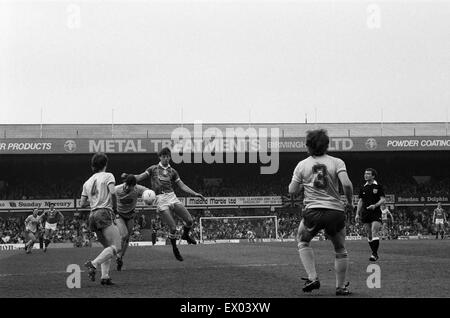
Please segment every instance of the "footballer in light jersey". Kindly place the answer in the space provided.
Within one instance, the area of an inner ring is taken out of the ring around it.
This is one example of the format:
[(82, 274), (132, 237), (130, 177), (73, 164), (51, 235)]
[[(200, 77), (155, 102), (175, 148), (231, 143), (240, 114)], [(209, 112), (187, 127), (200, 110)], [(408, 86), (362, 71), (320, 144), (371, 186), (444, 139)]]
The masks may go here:
[[(380, 207), (381, 208), (381, 212), (382, 226), (382, 231), (386, 237), (389, 227), (389, 225), (394, 223), (394, 219), (392, 214), (387, 206), (383, 203)], [(389, 221), (389, 217), (390, 219), (390, 224)]]
[(50, 241), (57, 229), (57, 226), (58, 222), (63, 222), (64, 218), (63, 214), (59, 211), (55, 209), (55, 205), (56, 204), (52, 203), (50, 205), (50, 209), (45, 211), (42, 215), (43, 218), (45, 216), (45, 227), (44, 238), (44, 251), (45, 253), (50, 243)]
[[(194, 196), (205, 200), (204, 196), (191, 189), (181, 181), (178, 172), (170, 166), (171, 154), (170, 148), (162, 148), (158, 155), (160, 160), (159, 164), (151, 166), (144, 172), (135, 177), (138, 183), (147, 178), (151, 179), (152, 187), (156, 194), (155, 204), (162, 220), (167, 224), (170, 230), (169, 236), (172, 246), (174, 255), (177, 260), (184, 261), (176, 245), (176, 233), (177, 231), (176, 224), (172, 215), (172, 211), (184, 221), (184, 230), (181, 238), (185, 240), (190, 244), (196, 244), (195, 240), (189, 236), (189, 232), (193, 224), (193, 219), (188, 211), (175, 195), (173, 188), (174, 185), (178, 185), (183, 191)], [(126, 178), (128, 174), (123, 173), (121, 178)]]
[(32, 247), (33, 249), (34, 244), (37, 240), (38, 230), (39, 225), (41, 221), (41, 217), (38, 213), (39, 211), (37, 208), (33, 210), (33, 214), (29, 215), (24, 221), (25, 225), (25, 236), (26, 238), (25, 251), (27, 254), (31, 253)]
[(115, 222), (114, 212), (116, 203), (115, 196), (115, 177), (110, 173), (106, 172), (108, 157), (103, 153), (95, 153), (91, 160), (91, 166), (94, 173), (84, 184), (81, 196), (81, 207), (86, 207), (90, 205), (89, 226), (91, 231), (95, 232), (99, 241), (104, 247), (103, 251), (94, 260), (86, 262), (85, 265), (88, 269), (89, 278), (95, 282), (96, 269), (101, 265), (101, 285), (113, 285), (109, 273), (112, 258), (121, 251), (121, 239), (120, 232)]
[(124, 183), (115, 187), (117, 204), (117, 212), (118, 218), (116, 219), (118, 227), (121, 233), (122, 241), (122, 251), (117, 254), (117, 270), (120, 271), (123, 265), (123, 257), (128, 246), (129, 242), (129, 238), (134, 226), (135, 209), (139, 197), (141, 197), (144, 191), (148, 190), (145, 186), (137, 185), (136, 179), (134, 175), (128, 175)]
[(447, 221), (445, 212), (442, 207), (440, 202), (438, 202), (437, 208), (434, 210), (433, 215), (433, 223), (435, 224), (436, 238), (437, 240), (439, 236), (439, 232), (441, 235), (441, 239), (443, 239), (445, 234), (445, 230), (444, 226)]
[(249, 230), (248, 230), (246, 234), (248, 241), (253, 243), (257, 242), (255, 240), (255, 233), (253, 231)]
[[(352, 184), (348, 176), (344, 161), (326, 154), (329, 144), (329, 139), (326, 130), (320, 129), (307, 132), (306, 144), (310, 156), (299, 162), (293, 173), (292, 181), (289, 185), (289, 194), (294, 195), (304, 192), (304, 201), (305, 207), (302, 220), (298, 229), (297, 240), (300, 259), (309, 277), (302, 279), (306, 281), (303, 289), (304, 293), (320, 288), (320, 282), (316, 271), (314, 254), (309, 242), (323, 229), (334, 245), (335, 255), (336, 296), (345, 296), (350, 294), (346, 280), (346, 274), (348, 266), (348, 257), (345, 245), (346, 230), (345, 225), (345, 211), (349, 212), (353, 210), (352, 202), (353, 190)], [(346, 204), (342, 203), (339, 191), (339, 182), (341, 183), (347, 200)]]

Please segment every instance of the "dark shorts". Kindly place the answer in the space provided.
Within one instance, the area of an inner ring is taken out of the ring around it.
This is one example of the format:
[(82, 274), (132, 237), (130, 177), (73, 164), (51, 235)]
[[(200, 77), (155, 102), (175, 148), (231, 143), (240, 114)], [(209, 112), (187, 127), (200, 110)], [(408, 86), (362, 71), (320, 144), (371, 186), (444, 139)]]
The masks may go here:
[(128, 235), (131, 235), (131, 232), (134, 227), (134, 219), (135, 211), (133, 210), (132, 212), (125, 214), (118, 212), (119, 217), (123, 220), (127, 229), (128, 233)]
[(378, 222), (382, 223), (382, 215), (381, 211), (377, 211), (363, 210), (361, 214), (361, 222), (365, 224), (367, 223)]
[(132, 211), (127, 213), (125, 213), (117, 212), (117, 213), (123, 220), (127, 221), (134, 218), (135, 214), (135, 210)]
[(105, 228), (113, 224), (114, 217), (113, 213), (109, 209), (105, 209), (101, 208), (91, 212), (89, 216), (89, 228), (93, 231), (100, 231)]
[(320, 230), (325, 229), (325, 233), (330, 236), (334, 236), (344, 228), (345, 228), (345, 215), (343, 211), (334, 210), (330, 209), (324, 209), (315, 208), (306, 210), (303, 214), (303, 218), (304, 224), (307, 230), (313, 238)]

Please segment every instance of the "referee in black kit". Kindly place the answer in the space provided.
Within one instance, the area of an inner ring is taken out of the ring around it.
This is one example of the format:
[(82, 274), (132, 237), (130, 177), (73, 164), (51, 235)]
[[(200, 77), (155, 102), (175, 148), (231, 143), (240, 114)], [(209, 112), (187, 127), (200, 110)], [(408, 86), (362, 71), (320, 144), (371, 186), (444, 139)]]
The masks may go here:
[(377, 172), (371, 168), (367, 168), (364, 174), (364, 178), (366, 182), (363, 187), (361, 187), (359, 194), (359, 199), (355, 219), (358, 224), (360, 220), (364, 225), (368, 237), (368, 241), (372, 251), (372, 254), (369, 259), (370, 261), (374, 261), (378, 260), (379, 234), (382, 224), (381, 215), (382, 213), (380, 207), (385, 201), (385, 196), (383, 188), (375, 179), (377, 176)]

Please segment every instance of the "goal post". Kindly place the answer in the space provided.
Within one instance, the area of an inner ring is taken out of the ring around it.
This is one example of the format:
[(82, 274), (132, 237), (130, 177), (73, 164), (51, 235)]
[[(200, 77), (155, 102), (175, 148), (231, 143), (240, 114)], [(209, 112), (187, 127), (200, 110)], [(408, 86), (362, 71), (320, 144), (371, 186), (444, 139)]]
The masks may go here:
[(278, 221), (277, 216), (273, 215), (268, 216), (242, 216), (220, 217), (200, 217), (199, 221), (200, 241), (203, 242), (206, 240), (229, 239), (246, 239), (245, 233), (249, 230), (256, 234), (257, 238), (261, 239), (266, 238), (271, 238), (278, 239)]

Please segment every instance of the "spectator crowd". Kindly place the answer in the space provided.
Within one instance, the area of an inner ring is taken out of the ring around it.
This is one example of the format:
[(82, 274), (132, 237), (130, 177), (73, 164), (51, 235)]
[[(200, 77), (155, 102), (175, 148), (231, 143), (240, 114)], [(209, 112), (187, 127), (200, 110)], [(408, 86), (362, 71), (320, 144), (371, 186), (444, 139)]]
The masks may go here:
[[(206, 196), (261, 196), (286, 195), (287, 189), (291, 176), (289, 173), (275, 177), (268, 175), (259, 175), (251, 178), (245, 175), (210, 179), (215, 182), (207, 182), (208, 179), (198, 176), (187, 176), (187, 182), (192, 188)], [(80, 197), (82, 180), (78, 178), (60, 180), (52, 178), (35, 181), (31, 180), (11, 182), (2, 181), (0, 188), (0, 200), (39, 199), (72, 199)], [(261, 219), (237, 219), (230, 218), (220, 221), (205, 220), (202, 225), (204, 238), (213, 240), (224, 239), (237, 239), (246, 238), (248, 230), (254, 232), (257, 238), (272, 238), (276, 236), (273, 218)], [(403, 207), (397, 206), (392, 212), (395, 222), (387, 232), (387, 236), (393, 238), (404, 235), (425, 235), (435, 233), (431, 218), (434, 208), (412, 207)], [(432, 178), (419, 184), (413, 177), (397, 176), (386, 176), (386, 180), (380, 181), (384, 186), (386, 194), (392, 194), (405, 197), (411, 196), (418, 197), (426, 195), (433, 196), (449, 196), (450, 178)], [(87, 221), (87, 213), (77, 217), (68, 217), (64, 219), (64, 223), (59, 225), (54, 238), (54, 242), (68, 242), (77, 243), (90, 241), (93, 237), (88, 228)], [(300, 209), (284, 208), (275, 212), (267, 210), (250, 212), (257, 215), (278, 215), (278, 237), (283, 239), (294, 238), (301, 218)], [(24, 220), (26, 216), (2, 217), (0, 214), (0, 244), (13, 243), (23, 243)], [(355, 224), (354, 213), (347, 216), (347, 235), (364, 235), (364, 230), (360, 224)], [(153, 228), (159, 237), (165, 237), (166, 229), (157, 216), (150, 218), (152, 225), (148, 228)], [(135, 241), (143, 239), (142, 229), (144, 224), (139, 220), (138, 216), (130, 240)], [(213, 216), (230, 216), (248, 215), (248, 212), (237, 209), (225, 212), (216, 210)], [(193, 231), (195, 237), (200, 238), (199, 216), (208, 216), (207, 212), (193, 212), (196, 222)], [(358, 194), (359, 188), (364, 182), (354, 182), (354, 193)]]
[[(230, 209), (226, 212), (215, 211), (213, 215), (210, 211), (192, 212), (194, 220), (193, 236), (200, 239), (200, 216), (220, 216), (225, 218), (219, 219), (204, 219), (202, 223), (203, 239), (208, 240), (233, 239), (246, 239), (248, 231), (252, 231), (257, 238), (276, 238), (274, 218), (232, 218), (239, 215), (246, 216), (250, 213), (237, 209)], [(385, 236), (394, 239), (399, 236), (418, 235), (429, 235), (434, 234), (434, 227), (432, 223), (433, 208), (420, 209), (409, 207), (399, 207), (392, 211), (394, 222), (386, 231)], [(76, 216), (65, 217), (63, 223), (59, 225), (52, 242), (68, 242), (72, 243), (89, 242), (95, 240), (95, 236), (88, 228), (87, 212)], [(274, 212), (267, 210), (254, 211), (252, 215), (268, 216), (277, 215), (278, 238), (283, 239), (292, 239), (296, 237), (296, 233), (301, 220), (301, 213), (298, 209), (290, 208), (291, 209)], [(0, 244), (24, 243), (24, 222), (26, 215), (15, 217), (0, 217)], [(135, 226), (131, 234), (131, 241), (140, 241), (144, 239), (142, 232), (144, 228), (150, 228), (157, 233), (157, 237), (164, 238), (168, 232), (166, 225), (162, 223), (158, 215), (154, 212), (146, 218), (144, 214), (136, 215)], [(346, 216), (346, 231), (349, 236), (365, 236), (363, 225), (355, 223), (355, 212)], [(182, 227), (181, 220), (179, 220), (178, 227), (180, 234)], [(40, 233), (43, 233), (43, 225), (40, 225)]]

